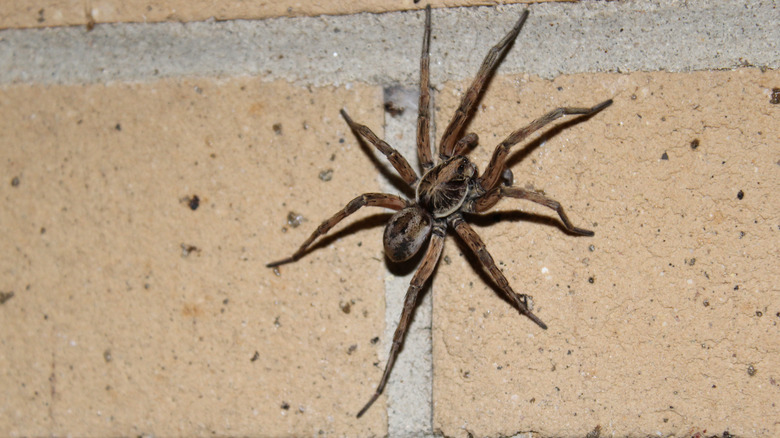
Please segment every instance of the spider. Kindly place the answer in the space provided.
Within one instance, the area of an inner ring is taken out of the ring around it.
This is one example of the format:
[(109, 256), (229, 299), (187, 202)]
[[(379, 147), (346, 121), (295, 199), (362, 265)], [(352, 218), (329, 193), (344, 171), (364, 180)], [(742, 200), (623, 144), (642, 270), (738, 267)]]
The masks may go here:
[(499, 270), (481, 238), (464, 219), (464, 214), (477, 214), (485, 212), (503, 198), (525, 199), (555, 210), (567, 231), (576, 235), (593, 236), (594, 232), (573, 226), (559, 202), (539, 193), (511, 185), (511, 171), (504, 166), (510, 148), (544, 126), (565, 115), (593, 115), (611, 104), (611, 98), (590, 108), (566, 107), (556, 109), (513, 132), (497, 146), (486, 169), (480, 175), (476, 166), (464, 154), (479, 142), (475, 133), (461, 135), (467, 121), (474, 111), (477, 101), (504, 54), (516, 38), (529, 14), (526, 9), (514, 26), (487, 54), (475, 78), (461, 99), (459, 106), (442, 135), (436, 161), (430, 143), (431, 119), (430, 115), (429, 52), (431, 25), (431, 9), (429, 5), (425, 10), (425, 26), (420, 63), (420, 91), (417, 127), (417, 151), (422, 170), (420, 177), (400, 153), (372, 132), (368, 127), (353, 121), (344, 109), (339, 112), (353, 131), (384, 154), (404, 181), (415, 190), (415, 199), (409, 200), (396, 195), (383, 193), (365, 193), (352, 200), (340, 211), (322, 223), (292, 256), (265, 265), (272, 268), (299, 260), (317, 238), (324, 235), (345, 218), (363, 207), (382, 207), (396, 211), (385, 226), (383, 237), (384, 251), (390, 262), (408, 261), (428, 243), (427, 249), (410, 283), (384, 371), (375, 393), (356, 416), (360, 418), (381, 395), (403, 342), (418, 296), (432, 273), (442, 253), (447, 230), (453, 230), (474, 254), (499, 288), (519, 311), (545, 330), (547, 325), (528, 309), (527, 295), (515, 293), (503, 273)]

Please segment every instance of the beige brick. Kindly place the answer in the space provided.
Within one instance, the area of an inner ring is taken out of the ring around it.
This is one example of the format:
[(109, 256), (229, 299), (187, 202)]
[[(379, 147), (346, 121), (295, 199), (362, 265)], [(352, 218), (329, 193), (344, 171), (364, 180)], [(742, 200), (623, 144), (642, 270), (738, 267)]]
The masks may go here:
[[(361, 191), (377, 191), (376, 172), (337, 112), (345, 105), (355, 118), (375, 126), (381, 126), (381, 92), (369, 87), (306, 89), (249, 79), (186, 79), (146, 83), (85, 86), (5, 86), (0, 107), (3, 141), (2, 223), (7, 231), (0, 238), (3, 291), (15, 292), (2, 306), (3, 342), (0, 429), (3, 435), (251, 435), (384, 434), (382, 401), (360, 422), (353, 416), (373, 391), (379, 372), (376, 347), (369, 341), (383, 330), (382, 255), (379, 231), (363, 229), (376, 222), (375, 212), (359, 212), (351, 225), (300, 262), (279, 268), (278, 276), (263, 264), (290, 254), (321, 221)], [(290, 211), (304, 216), (298, 228), (286, 223)], [(198, 195), (201, 206), (192, 211), (185, 198)], [(331, 180), (324, 181), (320, 173), (333, 170)], [(198, 247), (185, 255), (182, 245)]]
[[(473, 221), (516, 291), (533, 295), (537, 315), (550, 326), (545, 332), (515, 310), (475, 271), (476, 258), (463, 256), (464, 246), (448, 243), (434, 288), (434, 428), (447, 436), (507, 436), (533, 430), (544, 436), (582, 436), (599, 425), (605, 435), (627, 436), (657, 433), (664, 437), (727, 431), (738, 436), (777, 436), (778, 428), (772, 421), (780, 360), (776, 334), (780, 296), (777, 257), (778, 172), (776, 106), (770, 103), (771, 86), (780, 80), (778, 73), (746, 69), (730, 72), (604, 74), (560, 77), (550, 82), (527, 77), (498, 77), (493, 81), (470, 128), (481, 136), (481, 146), (471, 155), (481, 167), (488, 161), (492, 146), (514, 129), (558, 106), (590, 106), (608, 97), (616, 103), (590, 119), (550, 133), (548, 137), (515, 147), (511, 160), (516, 185), (535, 188), (560, 201), (575, 224), (595, 231), (595, 238), (566, 235), (554, 211), (508, 199), (496, 207), (501, 214)], [(440, 97), (439, 127), (453, 110), (460, 85), (445, 90)]]

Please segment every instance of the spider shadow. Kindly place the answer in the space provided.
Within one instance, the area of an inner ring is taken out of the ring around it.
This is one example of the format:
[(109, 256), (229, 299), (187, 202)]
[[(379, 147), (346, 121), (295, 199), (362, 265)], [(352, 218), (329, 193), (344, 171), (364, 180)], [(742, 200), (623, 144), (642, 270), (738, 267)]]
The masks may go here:
[[(459, 134), (461, 139), (468, 132), (468, 128), (476, 114), (483, 98), (491, 84), (493, 77), (505, 58), (515, 45), (517, 39), (513, 39), (504, 49), (503, 51), (497, 59), (492, 70), (486, 75), (484, 83), (478, 95), (473, 104), (473, 108), (472, 110), (465, 119)], [(469, 89), (476, 78), (477, 78), (479, 69), (469, 85)], [(437, 151), (437, 146), (434, 142), (434, 155)], [(521, 33), (524, 26), (525, 28), (525, 21), (520, 30)], [(484, 58), (480, 64), (480, 68), (484, 62)], [(435, 114), (432, 113), (432, 116), (435, 120)], [(447, 122), (446, 126), (448, 126), (451, 120)]]
[(311, 245), (301, 257), (301, 259), (314, 252), (333, 243), (338, 240), (346, 236), (365, 230), (377, 227), (377, 226), (386, 224), (391, 216), (391, 213), (377, 213), (357, 220), (347, 225), (343, 228), (337, 231), (321, 237), (315, 244)]
[[(414, 199), (414, 191), (395, 171), (392, 165), (387, 165), (377, 157), (375, 148), (371, 145), (371, 146), (356, 132), (349, 127), (350, 131), (356, 139), (360, 147), (380, 174), (386, 178), (395, 188), (404, 194), (408, 199)], [(414, 172), (418, 172), (416, 168)]]
[[(481, 214), (468, 215), (466, 218), (468, 223), (477, 227), (486, 227), (501, 222), (528, 222), (555, 227), (567, 234), (576, 236), (576, 234), (570, 232), (557, 220), (550, 217), (518, 211), (511, 211), (507, 212), (497, 212)], [(507, 297), (490, 274), (483, 267), (477, 255), (472, 252), (462, 239), (456, 238), (457, 245), (459, 250), (464, 256), (477, 273), (482, 281), (486, 284), (504, 301), (511, 307), (518, 311), (522, 317), (525, 315), (518, 309), (513, 300)], [(510, 281), (510, 287), (518, 294), (532, 296), (533, 294), (529, 291), (523, 291), (517, 292)], [(496, 259), (496, 256), (490, 252), (490, 242), (486, 242), (488, 252)], [(497, 266), (500, 263), (496, 261)]]
[(522, 148), (510, 154), (505, 161), (505, 168), (509, 169), (514, 165), (522, 161), (535, 150), (564, 131), (578, 124), (585, 122), (601, 111), (591, 114), (581, 115), (565, 121), (550, 128), (542, 132), (540, 136), (534, 140), (528, 143)]
[[(477, 214), (470, 214), (465, 217), (468, 223), (480, 227), (486, 227), (501, 222), (526, 222), (558, 228), (562, 233), (572, 236), (579, 236), (581, 235), (569, 231), (560, 221), (557, 217), (548, 216), (539, 214), (525, 212), (516, 210), (510, 211), (496, 211)], [(554, 213), (553, 210), (549, 210)]]

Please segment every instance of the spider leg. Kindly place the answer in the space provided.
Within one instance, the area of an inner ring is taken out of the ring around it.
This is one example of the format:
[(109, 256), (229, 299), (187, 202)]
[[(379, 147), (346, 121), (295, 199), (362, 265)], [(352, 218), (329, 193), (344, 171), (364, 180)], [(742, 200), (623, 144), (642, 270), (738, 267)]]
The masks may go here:
[(547, 329), (547, 325), (542, 321), (528, 309), (525, 296), (514, 292), (505, 276), (497, 267), (493, 259), (482, 240), (472, 227), (466, 223), (460, 215), (456, 214), (447, 218), (450, 225), (478, 258), (481, 263), (502, 291), (506, 294), (508, 298), (514, 302), (520, 312), (524, 314), (543, 329)]
[(506, 197), (529, 200), (552, 209), (556, 211), (560, 217), (566, 229), (572, 233), (587, 236), (593, 236), (595, 232), (574, 226), (565, 213), (561, 204), (557, 201), (537, 192), (523, 189), (518, 187), (510, 187), (500, 186), (491, 190), (483, 196), (475, 200), (471, 207), (470, 211), (477, 213), (481, 213), (486, 211), (492, 207), (502, 198)]
[(343, 108), (340, 112), (352, 130), (367, 140), (386, 156), (404, 181), (411, 186), (417, 181), (418, 177), (416, 173), (405, 158), (399, 152), (377, 136), (367, 126), (357, 123), (352, 120)]
[(452, 156), (455, 145), (466, 121), (471, 114), (483, 89), (488, 79), (497, 66), (499, 60), (510, 44), (514, 41), (522, 27), (529, 13), (527, 9), (506, 36), (493, 47), (489, 51), (484, 60), (476, 76), (471, 84), (462, 98), (459, 106), (449, 124), (445, 130), (440, 143), (440, 155), (444, 158), (448, 158)]
[(478, 138), (477, 134), (473, 133), (468, 133), (457, 142), (452, 152), (452, 156), (462, 155), (469, 149), (473, 148), (478, 142)]
[(388, 360), (379, 384), (375, 392), (366, 405), (358, 412), (357, 417), (361, 417), (379, 397), (383, 391), (390, 373), (404, 340), (405, 334), (411, 321), (411, 316), (416, 304), (419, 293), (432, 273), (441, 255), (446, 235), (446, 227), (442, 221), (434, 225), (429, 246), (420, 266), (411, 281), (405, 297), (404, 305), (400, 319), (393, 337), (393, 341)]
[(420, 93), (418, 107), (417, 134), (417, 146), (419, 161), (424, 171), (429, 170), (434, 165), (430, 143), (430, 84), (429, 50), (431, 29), (431, 8), (429, 4), (425, 10), (425, 28), (423, 40), (422, 52), (420, 60)]
[(535, 120), (528, 125), (513, 132), (503, 141), (497, 146), (488, 165), (478, 180), (481, 186), (486, 190), (490, 190), (496, 186), (504, 169), (505, 161), (511, 147), (521, 141), (534, 132), (557, 119), (566, 115), (592, 115), (612, 104), (612, 100), (610, 99), (589, 108), (565, 107), (556, 109)]
[(309, 246), (319, 237), (325, 234), (337, 224), (345, 218), (364, 206), (379, 207), (389, 208), (393, 210), (400, 210), (408, 206), (408, 202), (402, 198), (396, 195), (381, 193), (367, 193), (359, 196), (351, 201), (340, 211), (328, 219), (321, 223), (318, 227), (293, 255), (287, 258), (266, 264), (266, 267), (270, 268), (297, 261), (305, 254)]

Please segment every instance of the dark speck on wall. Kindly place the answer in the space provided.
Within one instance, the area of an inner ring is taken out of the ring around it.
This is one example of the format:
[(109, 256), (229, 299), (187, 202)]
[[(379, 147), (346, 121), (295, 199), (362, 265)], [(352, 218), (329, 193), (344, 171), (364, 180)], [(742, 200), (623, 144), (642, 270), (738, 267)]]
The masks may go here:
[(777, 88), (777, 87), (772, 89), (771, 97), (770, 99), (770, 103), (775, 105), (780, 104), (780, 88)]
[(11, 179), (11, 186), (14, 187), (18, 187), (20, 183), (20, 180), (18, 176), (16, 176)]
[(742, 190), (739, 190), (738, 194), (737, 192), (737, 197), (740, 201), (741, 200), (744, 198), (744, 192)]
[(287, 223), (293, 228), (295, 228), (301, 225), (306, 219), (301, 214), (291, 211), (288, 214), (287, 219)]
[(190, 197), (188, 197), (188, 204), (189, 208), (194, 211), (198, 209), (200, 203), (200, 199), (198, 195), (194, 195)]
[(121, 131), (122, 130), (120, 122), (119, 124), (118, 122), (115, 126), (115, 130), (117, 131)]
[(668, 160), (669, 158), (667, 152), (664, 152), (661, 157), (661, 160)]
[(333, 169), (326, 169), (328, 170), (324, 170), (319, 173), (319, 177), (322, 181), (327, 182), (331, 180), (332, 180), (333, 174), (334, 173)]
[(4, 304), (14, 296), (14, 291), (9, 291), (11, 292), (0, 292), (0, 305)]
[(273, 128), (274, 133), (278, 135), (282, 135), (282, 125), (279, 123), (275, 123), (277, 124), (274, 124), (272, 128)]
[(698, 148), (700, 144), (700, 140), (698, 139), (693, 139), (690, 143), (690, 147), (694, 150)]
[(191, 253), (196, 252), (200, 252), (199, 248), (193, 245), (182, 243), (181, 246), (182, 251), (181, 256), (184, 258), (188, 257)]
[(392, 117), (397, 117), (403, 114), (404, 110), (403, 106), (398, 106), (392, 101), (386, 101), (384, 105), (384, 107), (385, 111), (389, 113)]

